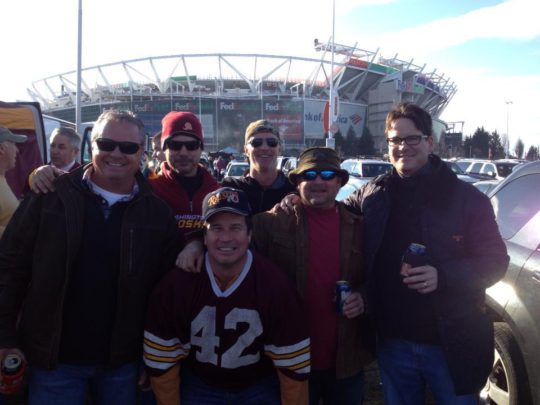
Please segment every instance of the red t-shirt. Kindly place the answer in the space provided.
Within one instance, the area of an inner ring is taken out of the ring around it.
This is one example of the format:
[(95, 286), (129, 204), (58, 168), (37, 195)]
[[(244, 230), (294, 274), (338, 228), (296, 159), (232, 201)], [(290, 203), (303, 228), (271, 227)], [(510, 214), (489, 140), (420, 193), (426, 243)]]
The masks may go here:
[(309, 241), (308, 270), (305, 294), (305, 301), (308, 317), (308, 322), (311, 340), (311, 361), (312, 369), (317, 370), (326, 369), (335, 367), (337, 342), (337, 315), (335, 311), (334, 295), (336, 282), (340, 279), (340, 219), (337, 206), (330, 209), (320, 209), (305, 207), (308, 224)]

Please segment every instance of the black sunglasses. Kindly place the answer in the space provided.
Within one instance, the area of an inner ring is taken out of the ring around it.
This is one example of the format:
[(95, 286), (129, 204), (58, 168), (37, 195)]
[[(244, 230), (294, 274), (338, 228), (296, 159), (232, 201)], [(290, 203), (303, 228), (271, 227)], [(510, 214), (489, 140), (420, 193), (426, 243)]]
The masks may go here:
[(200, 141), (196, 140), (188, 141), (184, 141), (170, 140), (165, 143), (165, 146), (171, 150), (175, 151), (179, 151), (185, 146), (188, 151), (194, 151), (200, 148)]
[(278, 146), (279, 142), (280, 141), (274, 138), (251, 138), (248, 142), (252, 147), (257, 148), (262, 146), (265, 141), (268, 146), (273, 148)]
[(324, 170), (320, 171), (314, 170), (308, 170), (301, 173), (301, 177), (305, 180), (308, 181), (312, 181), (316, 179), (317, 175), (319, 175), (322, 180), (328, 181), (333, 179), (337, 176), (337, 172), (333, 170)]
[(138, 152), (141, 146), (140, 144), (134, 142), (124, 141), (120, 142), (107, 138), (96, 138), (95, 142), (97, 146), (100, 151), (109, 152), (113, 151), (118, 147), (121, 153), (130, 155), (134, 154)]

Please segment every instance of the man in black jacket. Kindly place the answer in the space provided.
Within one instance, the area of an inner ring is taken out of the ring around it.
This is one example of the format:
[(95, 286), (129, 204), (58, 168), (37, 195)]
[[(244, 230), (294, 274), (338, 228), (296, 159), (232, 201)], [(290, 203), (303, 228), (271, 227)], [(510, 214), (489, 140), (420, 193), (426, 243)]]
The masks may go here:
[[(461, 181), (433, 153), (432, 119), (426, 111), (413, 104), (401, 104), (388, 114), (386, 121), (386, 135), (393, 172), (376, 178), (347, 199), (346, 203), (364, 214), (364, 251), (369, 283), (367, 304), (376, 317), (379, 335), (378, 356), (386, 403), (415, 405), (424, 403), (425, 384), (429, 384), (438, 404), (476, 404), (475, 395), (487, 380), (493, 361), (493, 328), (485, 309), (485, 289), (498, 281), (505, 273), (508, 263), (505, 245), (499, 233), (489, 199), (472, 186)], [(413, 267), (403, 262), (403, 254), (412, 242), (425, 245), (427, 253), (426, 264)]]
[(143, 124), (131, 112), (107, 111), (98, 118), (92, 136), (93, 162), (55, 180), (55, 191), (45, 194), (29, 194), (15, 213), (0, 243), (0, 362), (7, 354), (19, 354), (32, 368), (29, 385), (29, 403), (84, 404), (88, 389), (94, 404), (116, 403), (123, 404), (135, 403), (137, 372), (142, 349), (143, 322), (148, 295), (156, 281), (174, 265), (176, 228), (171, 211), (164, 202), (156, 197), (138, 169), (144, 142)]
[(277, 159), (281, 152), (281, 142), (279, 132), (273, 127), (269, 121), (260, 119), (249, 124), (245, 133), (245, 144), (244, 149), (250, 164), (249, 173), (240, 178), (225, 178), (222, 182), (222, 186), (231, 187), (242, 190), (247, 194), (254, 214), (269, 210), (287, 194), (295, 191), (295, 188), (285, 175), (277, 168)]

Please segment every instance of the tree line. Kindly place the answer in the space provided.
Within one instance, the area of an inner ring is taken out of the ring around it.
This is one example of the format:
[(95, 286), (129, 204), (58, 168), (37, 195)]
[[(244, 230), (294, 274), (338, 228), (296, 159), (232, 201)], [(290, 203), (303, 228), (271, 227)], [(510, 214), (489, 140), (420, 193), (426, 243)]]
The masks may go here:
[(506, 157), (511, 158), (531, 160), (538, 160), (540, 157), (538, 146), (530, 146), (526, 154), (523, 142), (519, 137), (513, 149), (507, 148), (508, 139), (504, 139), (495, 131), (490, 133), (483, 128), (485, 127), (478, 127), (472, 136), (466, 136), (463, 142), (463, 156), (473, 158), (497, 159), (501, 159)]

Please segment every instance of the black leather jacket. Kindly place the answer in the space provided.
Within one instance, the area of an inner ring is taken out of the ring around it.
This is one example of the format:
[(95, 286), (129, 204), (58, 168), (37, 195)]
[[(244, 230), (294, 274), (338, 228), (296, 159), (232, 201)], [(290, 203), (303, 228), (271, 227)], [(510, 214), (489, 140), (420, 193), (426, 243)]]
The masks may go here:
[[(438, 270), (438, 288), (432, 295), (440, 341), (446, 356), (457, 394), (473, 393), (483, 386), (491, 369), (493, 360), (493, 326), (486, 314), (484, 290), (502, 278), (507, 268), (509, 259), (497, 226), (489, 199), (470, 184), (458, 180), (454, 173), (436, 156), (431, 156), (430, 161), (434, 170), (431, 176), (427, 201), (421, 211), (421, 224), (422, 240), (426, 242), (430, 263)], [(396, 172), (374, 179), (347, 199), (346, 204), (364, 215), (364, 251), (368, 282), (375, 278), (368, 275), (374, 270), (375, 257), (381, 246), (390, 208), (389, 184)], [(373, 298), (375, 285), (371, 283), (368, 288), (368, 297)], [(377, 308), (370, 308), (376, 317)], [(375, 300), (368, 298), (372, 306)]]
[[(57, 364), (62, 326), (63, 304), (70, 275), (79, 250), (84, 220), (83, 215), (84, 193), (88, 192), (82, 185), (81, 178), (87, 166), (58, 178), (56, 182), (56, 192), (37, 195), (30, 192), (15, 213), (0, 243), (0, 348), (20, 347), (31, 364), (50, 369)], [(156, 281), (168, 270), (173, 268), (176, 251), (176, 226), (171, 212), (167, 205), (153, 194), (145, 179), (138, 172), (137, 177), (139, 191), (129, 203), (124, 213), (121, 232), (120, 268), (118, 274), (116, 321), (113, 327), (110, 352), (110, 366), (115, 367), (138, 359), (142, 350), (142, 336), (147, 298)], [(20, 317), (17, 332), (16, 324), (19, 313)]]

